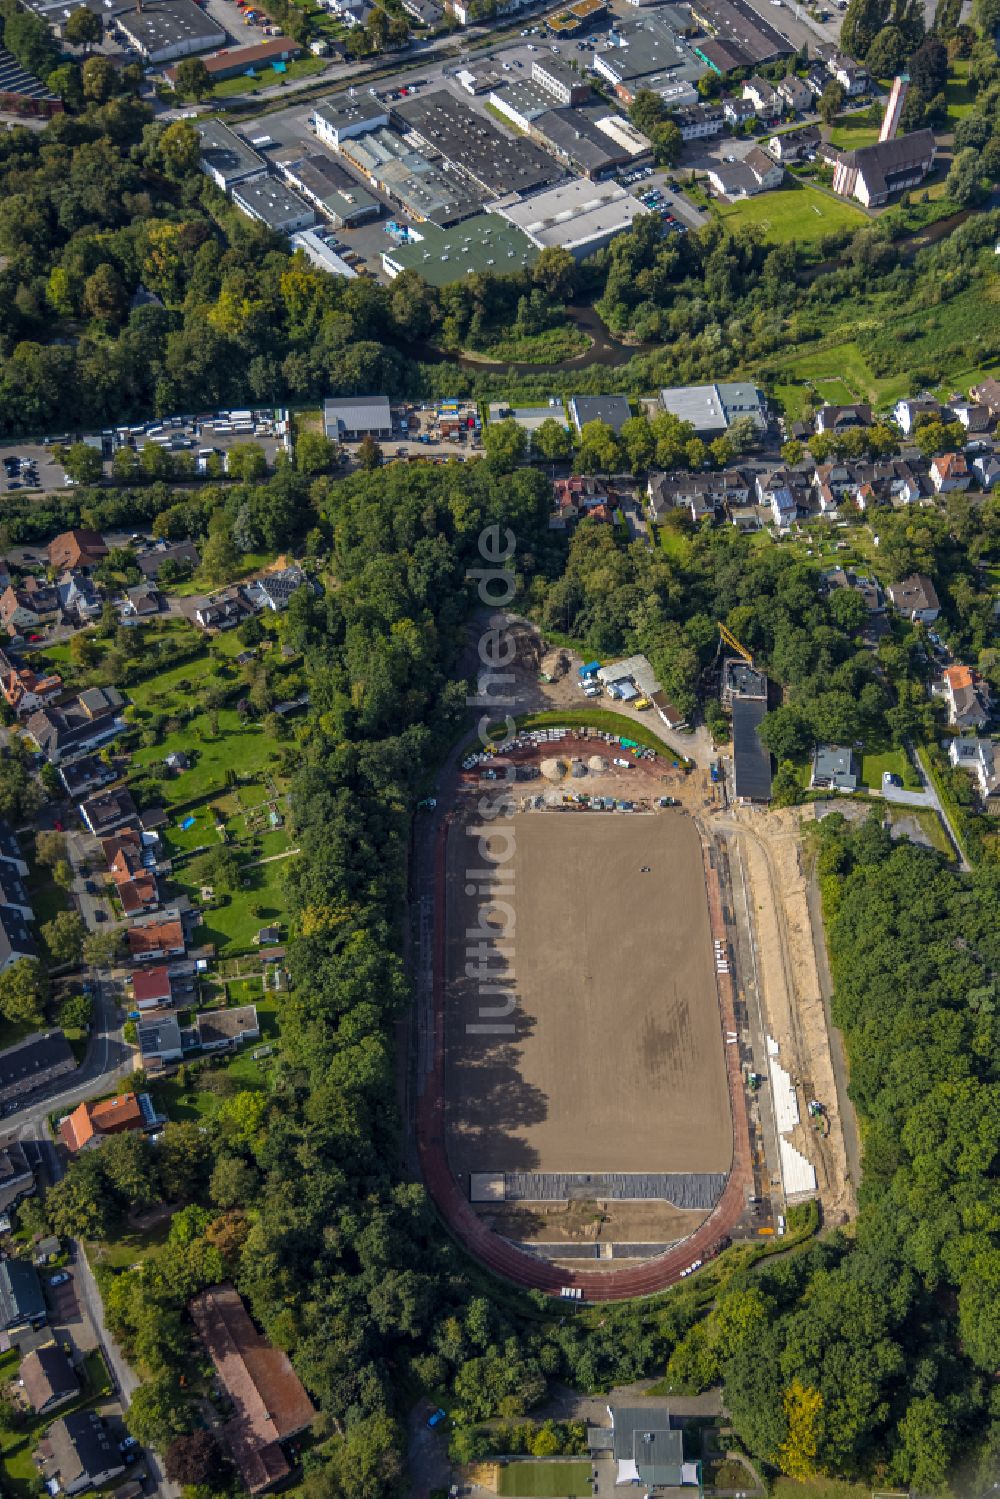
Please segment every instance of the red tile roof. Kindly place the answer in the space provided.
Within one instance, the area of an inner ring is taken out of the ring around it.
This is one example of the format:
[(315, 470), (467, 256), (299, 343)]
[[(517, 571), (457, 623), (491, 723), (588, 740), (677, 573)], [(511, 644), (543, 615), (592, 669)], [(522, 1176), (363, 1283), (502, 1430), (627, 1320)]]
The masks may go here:
[(142, 1128), (144, 1123), (142, 1112), (135, 1094), (131, 1092), (93, 1103), (84, 1101), (60, 1125), (60, 1135), (70, 1152), (79, 1151), (97, 1135), (113, 1133)]

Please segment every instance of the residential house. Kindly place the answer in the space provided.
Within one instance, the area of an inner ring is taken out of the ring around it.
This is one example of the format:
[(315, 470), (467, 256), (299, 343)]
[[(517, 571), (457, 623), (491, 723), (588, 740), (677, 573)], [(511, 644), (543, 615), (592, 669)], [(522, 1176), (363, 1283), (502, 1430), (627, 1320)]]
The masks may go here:
[(759, 147), (754, 146), (742, 160), (732, 163), (721, 163), (709, 169), (707, 173), (708, 180), (715, 193), (732, 201), (743, 199), (778, 187), (783, 179), (783, 168)]
[(168, 565), (168, 572), (177, 569), (187, 572), (192, 572), (200, 566), (200, 556), (194, 544), (188, 541), (174, 543), (161, 543), (148, 550), (138, 553), (136, 560), (138, 568), (146, 579), (155, 581), (164, 567)]
[(827, 66), (828, 72), (841, 86), (849, 99), (855, 99), (867, 93), (870, 86), (870, 75), (863, 65), (844, 55), (836, 55), (829, 60)]
[(759, 75), (754, 75), (744, 83), (742, 97), (753, 105), (759, 119), (766, 121), (779, 119), (783, 111), (783, 102), (774, 87)]
[(972, 467), (978, 483), (984, 491), (991, 492), (1000, 479), (1000, 461), (995, 454), (989, 453), (975, 457), (972, 461)]
[(0, 1328), (9, 1332), (42, 1326), (47, 1321), (47, 1311), (43, 1294), (36, 1269), (29, 1260), (4, 1258), (0, 1262)]
[(21, 1100), (27, 1095), (76, 1069), (76, 1061), (62, 1031), (57, 1029), (44, 1033), (34, 1033), (0, 1053), (0, 1107), (13, 1099)]
[(53, 539), (47, 549), (48, 562), (51, 569), (57, 573), (78, 568), (88, 570), (96, 566), (108, 556), (108, 549), (100, 533), (85, 529), (76, 529), (62, 533)]
[(568, 403), (569, 414), (576, 430), (579, 434), (586, 424), (593, 421), (601, 421), (619, 435), (624, 423), (629, 420), (632, 414), (628, 399), (623, 396), (612, 395), (608, 396), (573, 396)]
[(301, 587), (306, 586), (307, 580), (304, 572), (299, 566), (292, 565), (266, 573), (248, 585), (246, 591), (252, 603), (263, 609), (280, 612), (287, 608), (292, 595)]
[(269, 925), (258, 930), (253, 939), (254, 944), (260, 946), (271, 946), (281, 941), (281, 928), (277, 925)]
[(166, 1015), (138, 1021), (136, 1028), (136, 1040), (139, 1052), (139, 1065), (148, 1072), (158, 1072), (183, 1058), (183, 1044), (179, 1024), (175, 1015)]
[(18, 1373), (19, 1381), (29, 1405), (36, 1415), (45, 1414), (78, 1397), (80, 1393), (79, 1381), (65, 1353), (53, 1342), (28, 1352), (22, 1361)]
[(84, 1101), (60, 1122), (59, 1136), (72, 1154), (97, 1146), (108, 1135), (145, 1130), (151, 1121), (153, 1111), (148, 1099), (146, 1110), (135, 1092), (129, 1092), (94, 1102)]
[(35, 1189), (34, 1174), (22, 1143), (12, 1139), (0, 1148), (0, 1212), (6, 1213), (25, 1197), (33, 1193)]
[(31, 901), (23, 878), (14, 864), (0, 858), (0, 914), (10, 909), (26, 922), (32, 921), (34, 917)]
[(769, 157), (765, 150), (755, 145), (742, 160), (742, 165), (753, 173), (757, 181), (759, 191), (770, 191), (780, 186), (784, 176), (784, 172), (782, 166)]
[(102, 612), (103, 601), (93, 581), (85, 572), (68, 570), (59, 577), (56, 585), (60, 608), (66, 621), (84, 626), (98, 618)]
[(8, 822), (0, 820), (0, 859), (12, 864), (20, 875), (27, 877), (29, 870), (29, 866), (22, 854), (16, 834)]
[(121, 772), (114, 764), (107, 764), (96, 756), (85, 756), (60, 768), (58, 774), (67, 794), (74, 799), (78, 799), (90, 792), (110, 784), (116, 780)]
[(153, 583), (147, 582), (128, 589), (120, 608), (120, 613), (123, 623), (137, 623), (160, 614), (164, 609), (166, 601), (164, 596)]
[(233, 1049), (249, 1040), (260, 1039), (260, 1030), (256, 1007), (252, 1005), (199, 1012), (195, 1017), (195, 1024), (201, 1048), (206, 1051), (217, 1051)]
[(991, 431), (996, 419), (985, 404), (970, 402), (956, 402), (952, 404), (951, 414), (971, 436), (980, 436)]
[(846, 406), (827, 404), (823, 406), (815, 413), (815, 428), (817, 433), (837, 434), (856, 427), (866, 428), (871, 426), (873, 418), (871, 407), (863, 402)]
[(773, 524), (780, 529), (785, 529), (795, 520), (797, 512), (797, 503), (790, 477), (786, 469), (781, 468), (759, 473), (756, 479), (756, 497), (759, 504), (770, 507), (772, 514)]
[(950, 420), (950, 415), (940, 403), (928, 397), (911, 399), (901, 399), (896, 402), (891, 414), (894, 422), (904, 436), (911, 436), (919, 423), (932, 420)]
[(89, 753), (121, 732), (125, 726), (122, 714), (124, 699), (115, 687), (89, 689), (65, 703), (37, 710), (26, 720), (26, 733), (50, 762), (56, 765)]
[(252, 1494), (261, 1493), (290, 1476), (290, 1464), (281, 1444), (308, 1429), (316, 1412), (286, 1354), (272, 1345), (255, 1327), (234, 1287), (228, 1282), (204, 1290), (189, 1303), (189, 1311), (233, 1412), (220, 1429), (235, 1463), (243, 1486)]
[(235, 627), (254, 614), (254, 609), (241, 586), (237, 586), (205, 602), (195, 610), (195, 621), (202, 629), (224, 631)]
[(807, 70), (805, 81), (815, 99), (821, 96), (830, 80), (826, 67), (822, 62), (816, 62)]
[(71, 1496), (102, 1486), (126, 1471), (126, 1464), (116, 1440), (100, 1415), (91, 1408), (71, 1413), (55, 1421), (46, 1438), (47, 1449), (52, 1453), (45, 1470), (51, 1476), (58, 1475), (58, 1486), (64, 1494)]
[(784, 165), (804, 160), (808, 153), (815, 153), (821, 141), (819, 128), (808, 126), (800, 129), (773, 135), (767, 143), (767, 149), (774, 159)]
[(947, 705), (949, 725), (959, 729), (983, 729), (990, 721), (992, 714), (989, 686), (966, 665), (956, 664), (943, 670), (940, 691)]
[(1000, 792), (1000, 769), (996, 757), (996, 747), (990, 739), (957, 737), (951, 740), (948, 750), (949, 760), (953, 767), (965, 771), (974, 777), (979, 792), (984, 804)]
[(20, 716), (30, 713), (57, 697), (63, 688), (62, 678), (55, 672), (41, 676), (28, 667), (19, 667), (0, 649), (0, 690), (9, 706)]
[(38, 956), (38, 951), (26, 919), (17, 909), (8, 906), (0, 908), (0, 974), (23, 958), (34, 958)]
[(993, 417), (1000, 416), (1000, 380), (989, 378), (970, 388), (969, 396), (971, 401), (985, 406)]
[(889, 597), (896, 610), (912, 621), (930, 625), (939, 617), (940, 605), (933, 583), (925, 576), (916, 574), (895, 584), (890, 585), (888, 589)]
[[(787, 107), (795, 113), (807, 113), (813, 108), (813, 92), (807, 83), (792, 72), (776, 84), (776, 91)], [(815, 136), (817, 145), (820, 138), (819, 129), (815, 129)]]
[(26, 632), (33, 633), (54, 620), (59, 611), (59, 599), (55, 587), (30, 576), (20, 587), (8, 586), (0, 597), (0, 625), (12, 637)]
[(186, 944), (182, 922), (177, 918), (166, 918), (132, 926), (127, 934), (131, 958), (134, 963), (154, 963), (165, 958), (183, 957), (186, 951)]
[(971, 481), (968, 464), (963, 453), (947, 453), (933, 458), (930, 467), (930, 477), (936, 493), (940, 494), (967, 489)]
[(154, 910), (161, 904), (155, 872), (143, 866), (142, 856), (129, 847), (120, 847), (110, 862), (109, 868), (124, 915), (129, 918)]
[(79, 809), (81, 817), (89, 831), (97, 837), (104, 837), (134, 820), (137, 815), (137, 808), (130, 792), (125, 786), (110, 792), (104, 792), (81, 803)]
[(723, 100), (722, 107), (726, 123), (733, 129), (739, 129), (744, 125), (756, 119), (756, 107), (751, 99), (742, 97), (731, 97)]
[(679, 127), (683, 142), (717, 136), (722, 131), (725, 121), (725, 115), (722, 106), (702, 102), (681, 106), (672, 110), (671, 117)]
[(170, 973), (166, 966), (159, 965), (151, 968), (133, 973), (130, 978), (132, 1003), (133, 1007), (140, 1011), (169, 1007), (174, 1003), (173, 985)]
[(592, 476), (574, 475), (553, 481), (553, 518), (558, 526), (564, 526), (567, 522), (607, 507), (608, 501), (607, 487)]
[(814, 753), (810, 786), (814, 789), (824, 789), (850, 793), (857, 790), (860, 780), (859, 768), (853, 750), (849, 747), (826, 744), (817, 746)]

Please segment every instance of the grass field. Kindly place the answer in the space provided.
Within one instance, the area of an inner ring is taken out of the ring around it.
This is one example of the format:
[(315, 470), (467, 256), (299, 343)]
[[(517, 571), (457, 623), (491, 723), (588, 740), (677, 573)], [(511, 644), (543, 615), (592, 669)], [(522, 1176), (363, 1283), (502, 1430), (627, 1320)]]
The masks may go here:
[[(287, 922), (288, 910), (287, 878), (290, 860), (280, 859), (274, 862), (255, 866), (245, 872), (250, 887), (235, 891), (228, 897), (228, 903), (202, 912), (202, 923), (196, 934), (196, 942), (214, 943), (219, 957), (230, 957), (242, 952), (254, 952), (253, 938), (262, 926)], [(198, 883), (185, 880), (186, 869), (182, 868), (175, 874), (173, 883), (190, 896), (196, 905), (199, 892)]]
[(175, 733), (167, 735), (154, 747), (136, 750), (132, 764), (138, 769), (161, 762), (172, 752), (183, 751), (194, 761), (191, 768), (161, 783), (163, 804), (167, 808), (198, 801), (216, 791), (221, 793), (226, 783), (226, 772), (231, 770), (242, 776), (255, 776), (268, 769), (278, 758), (277, 746), (257, 723), (243, 723), (235, 709), (224, 708), (217, 710), (218, 733), (213, 731), (209, 714), (199, 715)]
[(904, 373), (883, 377), (876, 377), (866, 362), (856, 340), (846, 340), (826, 348), (798, 350), (779, 364), (777, 390), (784, 396), (791, 386), (803, 390), (798, 410), (809, 396), (811, 387), (837, 381), (853, 393), (853, 399), (865, 399), (881, 410), (909, 392), (909, 375)]
[(591, 1492), (589, 1461), (566, 1460), (562, 1461), (524, 1460), (510, 1462), (499, 1469), (498, 1494), (505, 1499), (587, 1499)]
[(731, 204), (723, 204), (713, 200), (713, 208), (733, 231), (748, 225), (761, 228), (769, 240), (780, 244), (794, 240), (805, 243), (819, 240), (825, 235), (842, 229), (859, 227), (868, 221), (862, 211), (844, 200), (828, 196), (812, 187), (800, 185), (781, 189)]
[(902, 778), (904, 786), (910, 789), (920, 789), (921, 781), (902, 748), (876, 753), (865, 753), (862, 758), (862, 782), (873, 789), (881, 789), (883, 773), (888, 772), (896, 774)]
[(272, 67), (264, 69), (254, 78), (243, 76), (225, 80), (214, 87), (211, 98), (228, 98), (257, 93), (295, 79), (318, 75), (328, 66), (329, 60), (311, 56), (291, 61), (287, 64), (284, 72), (279, 73)]
[(858, 114), (848, 114), (840, 116), (835, 120), (830, 132), (830, 143), (844, 150), (853, 150), (872, 144), (878, 140), (879, 127), (869, 124), (866, 111)]

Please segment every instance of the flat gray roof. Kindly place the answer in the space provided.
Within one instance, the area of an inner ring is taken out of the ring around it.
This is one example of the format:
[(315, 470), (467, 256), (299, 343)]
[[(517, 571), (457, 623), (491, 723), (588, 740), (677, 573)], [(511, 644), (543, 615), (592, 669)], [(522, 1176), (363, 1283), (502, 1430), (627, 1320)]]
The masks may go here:
[(203, 167), (212, 169), (228, 181), (236, 180), (256, 171), (262, 173), (267, 169), (263, 158), (230, 128), (221, 122), (207, 118), (195, 121), (195, 127), (201, 139), (201, 156)]
[(118, 24), (147, 56), (154, 56), (162, 50), (193, 39), (203, 43), (205, 48), (222, 44), (226, 39), (226, 32), (192, 0), (161, 0), (160, 4), (146, 5), (143, 9), (120, 14), (117, 18)]
[(647, 211), (641, 202), (616, 183), (575, 179), (501, 209), (504, 214), (542, 248), (554, 245), (578, 247), (628, 229), (634, 218)]
[(488, 120), (445, 90), (441, 89), (418, 97), (407, 99), (395, 107), (395, 112), (406, 126), (435, 148), (459, 170), (467, 174), (484, 192), (499, 196), (514, 192), (526, 192), (554, 181), (561, 175), (561, 168), (540, 148), (524, 138), (515, 139), (503, 133)]
[(474, 272), (512, 273), (534, 264), (540, 252), (523, 233), (498, 214), (490, 213), (471, 217), (445, 230), (429, 223), (420, 226), (421, 241), (390, 248), (383, 252), (385, 261), (402, 270), (413, 269), (431, 285), (442, 286)]
[[(268, 226), (280, 231), (289, 223), (296, 221), (306, 214), (315, 222), (315, 212), (307, 202), (282, 182), (272, 176), (241, 183), (233, 190), (233, 200), (239, 206), (246, 206), (247, 210)], [(298, 223), (296, 227), (306, 227)]]

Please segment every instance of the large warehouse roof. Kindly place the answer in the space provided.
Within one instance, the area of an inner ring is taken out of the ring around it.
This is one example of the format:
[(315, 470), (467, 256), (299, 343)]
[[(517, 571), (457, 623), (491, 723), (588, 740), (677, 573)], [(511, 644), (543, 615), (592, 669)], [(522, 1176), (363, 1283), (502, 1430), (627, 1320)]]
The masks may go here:
[(576, 179), (502, 209), (504, 215), (520, 228), (541, 248), (557, 245), (585, 252), (588, 244), (600, 249), (615, 234), (627, 230), (635, 218), (647, 211), (642, 203), (613, 181), (598, 182)]
[(557, 180), (562, 170), (546, 153), (528, 140), (508, 136), (445, 90), (441, 89), (419, 97), (405, 100), (395, 110), (404, 125), (466, 175), (487, 195), (500, 196), (515, 192), (524, 193)]

